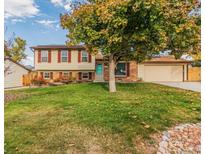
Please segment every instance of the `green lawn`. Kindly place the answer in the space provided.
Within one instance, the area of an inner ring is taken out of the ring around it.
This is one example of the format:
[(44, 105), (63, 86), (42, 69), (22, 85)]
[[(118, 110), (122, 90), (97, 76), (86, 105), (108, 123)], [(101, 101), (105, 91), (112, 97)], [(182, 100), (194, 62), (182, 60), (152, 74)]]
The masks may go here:
[(8, 153), (43, 153), (41, 154), (63, 153), (142, 153), (158, 144), (154, 136), (161, 133), (168, 128), (179, 123), (187, 123), (191, 122), (195, 123), (200, 121), (200, 94), (198, 93), (169, 87), (148, 83), (121, 84), (117, 84), (118, 93), (109, 93), (107, 84), (91, 83), (85, 83), (83, 84), (72, 84), (64, 86), (43, 88), (39, 88), (11, 91), (8, 93), (20, 93), (31, 94), (25, 98), (16, 100), (6, 103), (5, 108), (5, 151)]

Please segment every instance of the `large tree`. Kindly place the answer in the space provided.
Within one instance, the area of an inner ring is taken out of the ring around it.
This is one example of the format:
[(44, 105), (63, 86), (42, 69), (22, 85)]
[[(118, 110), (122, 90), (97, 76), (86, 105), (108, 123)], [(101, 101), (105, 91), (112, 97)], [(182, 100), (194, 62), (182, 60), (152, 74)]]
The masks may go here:
[(193, 52), (199, 45), (200, 33), (199, 35), (200, 27), (197, 23), (197, 17), (189, 15), (190, 11), (196, 8), (198, 4), (197, 0), (188, 1), (166, 0), (145, 0), (147, 1), (139, 0), (92, 0), (75, 7), (72, 13), (61, 15), (61, 26), (69, 31), (68, 36), (68, 45), (71, 45), (80, 43), (84, 43), (90, 52), (93, 53), (100, 51), (109, 62), (109, 88), (110, 92), (116, 92), (115, 77), (115, 67), (119, 60), (134, 60), (140, 62), (165, 49), (171, 49), (174, 55), (178, 56), (185, 52)]

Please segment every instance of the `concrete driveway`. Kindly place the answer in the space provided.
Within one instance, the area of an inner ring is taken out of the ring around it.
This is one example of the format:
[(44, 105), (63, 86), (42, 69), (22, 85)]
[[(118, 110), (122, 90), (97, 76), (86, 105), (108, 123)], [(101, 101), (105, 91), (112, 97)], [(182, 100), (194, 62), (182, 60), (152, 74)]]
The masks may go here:
[(168, 86), (173, 87), (181, 88), (182, 89), (194, 91), (199, 92), (201, 92), (201, 82), (152, 82), (154, 83)]

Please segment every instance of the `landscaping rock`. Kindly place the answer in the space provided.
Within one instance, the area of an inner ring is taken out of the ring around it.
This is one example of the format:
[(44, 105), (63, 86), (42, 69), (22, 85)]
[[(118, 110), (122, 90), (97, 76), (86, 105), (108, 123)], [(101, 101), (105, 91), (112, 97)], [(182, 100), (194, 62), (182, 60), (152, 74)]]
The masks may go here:
[(199, 123), (195, 124), (181, 124), (165, 132), (163, 132), (163, 134), (161, 142), (159, 143), (158, 152), (156, 153), (161, 154), (167, 154), (171, 153), (182, 154), (186, 153), (189, 154), (197, 154), (201, 153), (201, 143), (200, 139), (201, 133), (201, 124)]

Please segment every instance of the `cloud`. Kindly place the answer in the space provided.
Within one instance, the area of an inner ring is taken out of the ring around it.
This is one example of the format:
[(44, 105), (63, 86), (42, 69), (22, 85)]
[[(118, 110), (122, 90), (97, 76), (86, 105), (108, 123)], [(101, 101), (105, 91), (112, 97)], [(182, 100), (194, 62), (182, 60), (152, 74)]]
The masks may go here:
[(58, 22), (57, 20), (36, 20), (35, 22), (42, 25), (46, 27), (54, 28), (54, 24)]
[(39, 12), (38, 6), (35, 4), (34, 0), (5, 0), (5, 16), (6, 20), (8, 18), (20, 18), (31, 17), (36, 16)]
[(71, 11), (71, 6), (72, 0), (50, 0), (52, 4), (54, 4), (56, 6), (63, 7), (65, 10), (70, 11)]
[(14, 24), (18, 22), (25, 22), (25, 21), (21, 19), (17, 19), (13, 18), (15, 19), (11, 19), (11, 23)]
[(63, 0), (51, 0), (51, 4), (52, 3), (56, 6), (63, 6)]
[(60, 28), (60, 24), (56, 24), (55, 29), (55, 31), (58, 31)]

